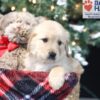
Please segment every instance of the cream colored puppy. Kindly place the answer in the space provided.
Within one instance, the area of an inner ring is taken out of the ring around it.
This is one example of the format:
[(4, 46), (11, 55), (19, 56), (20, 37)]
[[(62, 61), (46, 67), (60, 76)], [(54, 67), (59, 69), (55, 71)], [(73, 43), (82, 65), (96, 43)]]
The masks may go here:
[(71, 72), (82, 73), (83, 70), (79, 63), (70, 57), (69, 57), (67, 52), (68, 52), (67, 48), (68, 44), (69, 35), (67, 31), (57, 22), (48, 20), (49, 21), (45, 21), (35, 27), (29, 41), (28, 46), (28, 52), (25, 57), (24, 63), (25, 69), (35, 71), (49, 71), (49, 82), (52, 87), (56, 90), (58, 89), (63, 85), (64, 81), (64, 76), (66, 72)]

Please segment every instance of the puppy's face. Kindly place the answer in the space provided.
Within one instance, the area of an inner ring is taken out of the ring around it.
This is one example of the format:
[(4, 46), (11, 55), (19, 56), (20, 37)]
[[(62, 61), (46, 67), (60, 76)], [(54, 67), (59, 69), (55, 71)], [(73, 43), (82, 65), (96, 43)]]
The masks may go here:
[(30, 53), (31, 54), (39, 61), (43, 61), (45, 63), (54, 63), (54, 62), (56, 63), (63, 59), (64, 57), (65, 59), (66, 54), (67, 38), (66, 36), (68, 36), (68, 34), (66, 34), (66, 32), (62, 26), (56, 22), (52, 21), (46, 21), (42, 23), (35, 28), (31, 37), (28, 44), (28, 48)]

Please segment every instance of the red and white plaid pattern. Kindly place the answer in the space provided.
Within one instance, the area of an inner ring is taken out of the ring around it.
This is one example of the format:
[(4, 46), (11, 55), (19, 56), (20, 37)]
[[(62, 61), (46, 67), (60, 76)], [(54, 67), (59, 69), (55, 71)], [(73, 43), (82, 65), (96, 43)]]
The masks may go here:
[(78, 79), (76, 73), (70, 73), (65, 75), (65, 82), (63, 86), (59, 90), (55, 91), (50, 86), (48, 82), (48, 73), (44, 72), (30, 72), (24, 71), (12, 70), (0, 69), (0, 100), (63, 100), (63, 98), (67, 96), (72, 90), (74, 86), (75, 86), (78, 81)]

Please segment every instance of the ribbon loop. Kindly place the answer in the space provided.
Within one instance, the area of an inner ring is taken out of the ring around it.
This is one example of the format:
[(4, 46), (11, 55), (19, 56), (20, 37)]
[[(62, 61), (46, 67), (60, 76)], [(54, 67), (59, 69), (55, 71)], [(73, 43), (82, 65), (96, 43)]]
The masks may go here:
[(3, 54), (7, 51), (9, 51), (9, 52), (14, 50), (20, 46), (16, 43), (9, 41), (8, 37), (6, 36), (0, 36), (0, 56), (1, 58)]

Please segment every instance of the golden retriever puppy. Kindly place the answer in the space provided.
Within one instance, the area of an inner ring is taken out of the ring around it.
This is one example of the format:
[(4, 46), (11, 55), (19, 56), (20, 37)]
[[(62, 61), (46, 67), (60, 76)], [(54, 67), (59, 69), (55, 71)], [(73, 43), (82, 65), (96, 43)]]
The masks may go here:
[(62, 27), (62, 25), (57, 22), (49, 20), (48, 20), (41, 23), (35, 27), (30, 37), (28, 44), (28, 49), (26, 55), (25, 54), (24, 65), (26, 70), (37, 71), (46, 71), (50, 72), (48, 78), (49, 76), (49, 82), (51, 86), (52, 87), (56, 90), (60, 88), (63, 85), (64, 81), (64, 77), (65, 73), (70, 72), (74, 72), (79, 73), (79, 74), (83, 72), (83, 70), (80, 64), (74, 59), (69, 56), (68, 55), (68, 51), (67, 47), (68, 45), (69, 35), (67, 31)]

